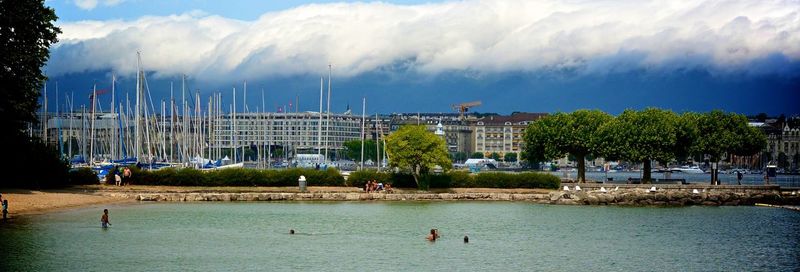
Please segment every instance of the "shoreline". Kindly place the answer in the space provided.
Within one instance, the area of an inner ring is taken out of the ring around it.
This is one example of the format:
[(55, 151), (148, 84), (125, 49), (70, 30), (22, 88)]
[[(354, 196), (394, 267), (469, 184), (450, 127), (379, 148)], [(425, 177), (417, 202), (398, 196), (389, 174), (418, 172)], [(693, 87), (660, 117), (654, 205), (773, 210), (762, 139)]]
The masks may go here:
[(134, 202), (135, 200), (100, 193), (92, 192), (78, 188), (66, 188), (68, 189), (46, 190), (8, 189), (0, 189), (3, 199), (9, 201), (9, 218), (20, 217), (31, 215), (35, 215), (94, 206), (105, 204), (112, 204), (128, 202)]
[[(591, 205), (640, 206), (689, 206), (693, 205), (722, 206), (754, 205), (758, 203), (781, 205), (797, 205), (800, 201), (800, 194), (783, 192), (777, 186), (738, 186), (654, 185), (659, 189), (655, 192), (648, 191), (649, 185), (625, 185), (606, 188), (606, 193), (599, 190), (602, 185), (563, 183), (572, 190), (469, 188), (434, 189), (428, 191), (419, 191), (411, 189), (395, 189), (395, 193), (364, 193), (361, 189), (353, 187), (309, 187), (307, 192), (300, 192), (297, 187), (190, 187), (168, 186), (143, 186), (137, 185), (122, 187), (99, 185), (76, 186), (57, 190), (0, 189), (4, 199), (9, 199), (9, 217), (15, 217), (48, 213), (108, 204), (149, 201), (177, 202), (198, 201), (517, 201), (541, 204), (562, 205)], [(582, 186), (582, 191), (574, 191), (575, 185)], [(703, 192), (694, 193), (695, 188)]]

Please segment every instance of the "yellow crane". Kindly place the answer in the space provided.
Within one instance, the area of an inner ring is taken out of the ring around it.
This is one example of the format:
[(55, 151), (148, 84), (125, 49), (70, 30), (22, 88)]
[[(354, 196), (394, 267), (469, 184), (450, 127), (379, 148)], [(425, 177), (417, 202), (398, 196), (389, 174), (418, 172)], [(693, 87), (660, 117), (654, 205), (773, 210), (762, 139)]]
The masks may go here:
[(454, 111), (457, 111), (460, 115), (460, 119), (464, 120), (464, 113), (468, 112), (470, 108), (476, 107), (481, 105), (483, 103), (480, 101), (471, 101), (473, 102), (469, 102), (457, 104), (452, 104), (451, 107)]

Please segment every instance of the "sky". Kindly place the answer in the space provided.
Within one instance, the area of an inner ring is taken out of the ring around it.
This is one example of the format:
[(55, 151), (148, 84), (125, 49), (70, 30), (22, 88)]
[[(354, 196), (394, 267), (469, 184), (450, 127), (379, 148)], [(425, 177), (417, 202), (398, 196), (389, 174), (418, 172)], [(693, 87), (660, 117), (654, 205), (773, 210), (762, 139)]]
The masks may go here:
[[(190, 97), (196, 92), (205, 106), (210, 96), (220, 92), (225, 106), (233, 101), (233, 88), (237, 91), (237, 110), (244, 109), (274, 111), (291, 103), (301, 111), (319, 111), (320, 77), (326, 92), (330, 72), (331, 110), (361, 112), (362, 97), (367, 99), (367, 113), (452, 112), (449, 105), (472, 101), (483, 101), (474, 111), (507, 114), (517, 111), (548, 112), (599, 109), (616, 115), (624, 110), (658, 107), (680, 112), (722, 110), (748, 114), (800, 114), (800, 1), (655, 1), (638, 0), (598, 1), (573, 0), (509, 1), (394, 1), (372, 2), (329, 1), (242, 1), (48, 0), (45, 4), (55, 9), (62, 32), (46, 66), (49, 103), (55, 104), (55, 88), (59, 89), (59, 107), (66, 107), (64, 96), (75, 95), (75, 108), (87, 103), (91, 88), (110, 89), (112, 74), (116, 76), (117, 103), (124, 103), (125, 94), (134, 95), (138, 51), (147, 80), (148, 96), (157, 106), (172, 93), (179, 98), (185, 89)], [(109, 94), (98, 99), (105, 109), (111, 102)]]

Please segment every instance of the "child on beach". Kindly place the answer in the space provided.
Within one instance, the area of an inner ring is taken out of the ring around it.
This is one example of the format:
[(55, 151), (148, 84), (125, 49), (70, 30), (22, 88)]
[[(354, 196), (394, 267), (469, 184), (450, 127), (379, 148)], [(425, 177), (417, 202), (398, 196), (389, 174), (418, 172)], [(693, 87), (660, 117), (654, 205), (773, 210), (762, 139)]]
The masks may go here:
[(102, 216), (101, 217), (101, 224), (102, 228), (108, 228), (109, 225), (111, 225), (109, 221), (108, 210), (106, 209), (104, 209), (104, 212)]

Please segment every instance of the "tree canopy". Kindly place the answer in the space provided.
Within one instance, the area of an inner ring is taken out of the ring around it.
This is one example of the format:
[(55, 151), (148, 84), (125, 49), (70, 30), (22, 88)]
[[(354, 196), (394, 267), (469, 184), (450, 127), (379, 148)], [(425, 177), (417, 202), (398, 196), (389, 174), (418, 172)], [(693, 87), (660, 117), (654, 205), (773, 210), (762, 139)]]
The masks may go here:
[[(345, 157), (355, 161), (360, 161), (361, 157), (361, 140), (351, 140), (343, 143), (344, 149), (344, 155)], [(377, 160), (377, 152), (378, 147), (375, 140), (371, 139), (364, 141), (364, 161), (370, 160), (375, 161)], [(380, 142), (380, 148), (383, 149), (383, 144)]]
[(1, 180), (0, 187), (31, 187), (36, 188), (61, 186), (66, 184), (68, 163), (60, 158), (60, 154), (54, 148), (47, 146), (36, 137), (30, 138), (28, 132), (29, 126), (37, 121), (36, 111), (39, 107), (38, 101), (41, 89), (46, 78), (41, 69), (49, 59), (49, 47), (57, 41), (57, 35), (62, 32), (54, 23), (57, 19), (54, 9), (45, 7), (45, 0), (0, 0), (0, 127), (4, 128), (0, 136), (0, 142), (11, 148), (8, 156), (2, 156), (0, 163), (9, 170)]
[(544, 117), (530, 124), (525, 131), (525, 150), (529, 161), (538, 162), (560, 158), (567, 154), (575, 156), (578, 163), (578, 181), (585, 181), (585, 157), (593, 152), (592, 139), (595, 138), (599, 127), (613, 118), (609, 115), (599, 110), (579, 110), (571, 113), (558, 113)]
[(19, 138), (27, 127), (27, 123), (36, 121), (36, 112), (41, 89), (46, 78), (41, 69), (49, 58), (49, 46), (57, 42), (57, 34), (61, 33), (60, 29), (53, 24), (57, 18), (53, 9), (44, 6), (44, 0), (35, 1), (25, 0), (2, 0), (0, 4), (0, 68), (0, 112), (0, 127), (4, 128), (4, 134), (12, 133), (16, 135), (3, 135)]
[(699, 136), (696, 140), (692, 148), (692, 152), (708, 156), (709, 160), (713, 162), (720, 161), (725, 154), (748, 155), (755, 154), (766, 146), (766, 138), (763, 133), (759, 129), (748, 126), (748, 121), (746, 117), (742, 115), (733, 113), (727, 113), (717, 110), (702, 114), (697, 117), (697, 132)]
[(507, 162), (516, 162), (517, 160), (517, 153), (512, 152), (508, 152), (504, 154), (504, 161)]
[(390, 163), (390, 166), (406, 170), (411, 172), (418, 187), (420, 186), (419, 178), (421, 174), (426, 174), (436, 166), (440, 166), (443, 170), (447, 170), (452, 167), (452, 163), (447, 152), (446, 142), (440, 137), (426, 130), (425, 126), (417, 125), (406, 125), (389, 135), (386, 139), (387, 143), (386, 148)]
[(678, 152), (678, 131), (680, 119), (677, 115), (670, 111), (652, 108), (641, 111), (627, 110), (600, 128), (599, 136), (594, 139), (594, 143), (599, 155), (609, 158), (615, 158), (628, 161), (642, 162), (644, 166), (642, 180), (647, 183), (652, 179), (650, 174), (651, 166), (651, 161), (655, 160), (665, 164), (673, 160)]
[(484, 154), (481, 152), (474, 152), (470, 154), (469, 158), (474, 159), (482, 159), (484, 158)]

